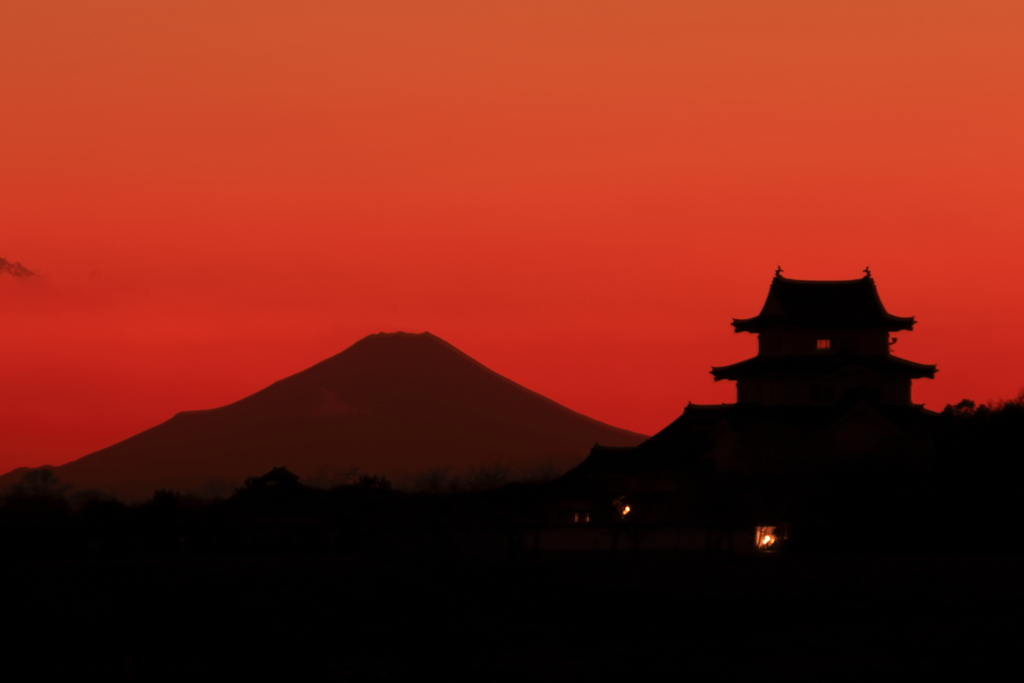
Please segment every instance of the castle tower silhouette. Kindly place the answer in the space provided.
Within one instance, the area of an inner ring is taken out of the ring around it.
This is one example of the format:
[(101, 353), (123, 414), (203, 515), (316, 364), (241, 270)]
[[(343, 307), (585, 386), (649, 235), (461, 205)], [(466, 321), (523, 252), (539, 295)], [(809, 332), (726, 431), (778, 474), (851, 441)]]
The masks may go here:
[(780, 269), (773, 280), (761, 312), (753, 318), (733, 320), (734, 331), (758, 334), (758, 354), (753, 358), (731, 365), (711, 369), (715, 380), (737, 381), (737, 402), (777, 406), (796, 406), (837, 404), (851, 397), (864, 398), (877, 405), (910, 406), (912, 379), (934, 378), (936, 366), (916, 363), (891, 355), (890, 332), (912, 331), (916, 321), (913, 317), (898, 317), (887, 312), (879, 297), (875, 282), (867, 268), (863, 278), (837, 281), (796, 280), (783, 277)]
[(590, 481), (596, 486), (612, 486), (620, 495), (638, 486), (665, 487), (669, 474), (702, 471), (773, 471), (802, 465), (869, 457), (884, 453), (922, 452), (929, 447), (922, 436), (937, 415), (910, 400), (913, 379), (934, 378), (937, 366), (916, 363), (892, 355), (890, 333), (913, 330), (915, 318), (891, 315), (882, 303), (869, 269), (861, 279), (827, 281), (799, 280), (784, 277), (778, 269), (759, 315), (733, 321), (734, 331), (758, 334), (759, 348), (756, 357), (711, 370), (714, 379), (737, 382), (737, 403), (687, 405), (679, 418), (635, 448), (609, 448), (596, 444), (588, 458), (564, 478), (569, 481)]
[[(617, 448), (595, 445), (586, 460), (554, 482), (540, 512), (553, 523), (565, 525), (567, 509), (578, 519), (601, 520), (633, 534), (634, 547), (663, 548), (671, 536), (675, 548), (720, 549), (727, 537), (729, 548), (764, 549), (764, 539), (792, 538), (790, 521), (814, 530), (813, 515), (801, 517), (822, 481), (843, 482), (855, 471), (874, 478), (887, 467), (897, 474), (914, 471), (934, 449), (938, 414), (912, 402), (911, 386), (914, 379), (933, 378), (937, 367), (901, 359), (891, 354), (890, 333), (913, 330), (915, 318), (891, 315), (883, 306), (869, 269), (861, 279), (829, 281), (785, 279), (778, 270), (759, 315), (733, 321), (734, 330), (758, 335), (758, 355), (732, 365), (711, 368), (715, 380), (736, 381), (737, 403), (688, 404), (678, 418), (636, 447)], [(570, 544), (553, 533), (549, 544)]]

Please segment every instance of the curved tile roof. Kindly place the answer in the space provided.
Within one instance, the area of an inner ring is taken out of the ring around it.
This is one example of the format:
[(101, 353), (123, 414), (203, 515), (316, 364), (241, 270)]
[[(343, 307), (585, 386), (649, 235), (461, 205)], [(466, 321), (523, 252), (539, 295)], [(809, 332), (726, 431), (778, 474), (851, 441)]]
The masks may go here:
[(745, 319), (734, 319), (733, 324), (737, 332), (756, 332), (778, 325), (815, 328), (824, 327), (884, 328), (889, 331), (911, 330), (915, 323), (914, 317), (900, 317), (889, 314), (880, 300), (874, 280), (870, 275), (855, 280), (825, 281), (788, 279), (777, 274), (773, 280), (763, 308), (756, 317)]

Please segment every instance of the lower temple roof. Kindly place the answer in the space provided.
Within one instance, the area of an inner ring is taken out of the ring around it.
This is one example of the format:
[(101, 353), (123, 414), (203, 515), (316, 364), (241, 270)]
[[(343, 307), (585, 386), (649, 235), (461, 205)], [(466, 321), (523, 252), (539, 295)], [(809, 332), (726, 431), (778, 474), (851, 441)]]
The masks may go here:
[(715, 380), (733, 380), (771, 374), (807, 376), (812, 375), (830, 375), (854, 368), (865, 368), (877, 374), (906, 377), (913, 379), (926, 378), (933, 379), (938, 367), (934, 365), (921, 364), (889, 355), (795, 355), (791, 356), (759, 356), (727, 366), (713, 367), (711, 371)]

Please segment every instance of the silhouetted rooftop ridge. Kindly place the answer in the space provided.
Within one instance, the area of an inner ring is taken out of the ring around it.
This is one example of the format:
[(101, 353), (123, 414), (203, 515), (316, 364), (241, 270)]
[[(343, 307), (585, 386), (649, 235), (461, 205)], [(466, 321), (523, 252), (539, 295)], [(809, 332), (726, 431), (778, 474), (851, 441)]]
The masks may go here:
[(737, 332), (757, 332), (767, 328), (782, 325), (798, 327), (829, 328), (851, 327), (866, 328), (882, 328), (890, 331), (911, 330), (916, 322), (913, 317), (899, 317), (888, 313), (881, 301), (873, 277), (867, 272), (864, 277), (850, 280), (801, 280), (784, 277), (778, 271), (771, 283), (768, 295), (760, 313), (752, 318), (733, 320)]

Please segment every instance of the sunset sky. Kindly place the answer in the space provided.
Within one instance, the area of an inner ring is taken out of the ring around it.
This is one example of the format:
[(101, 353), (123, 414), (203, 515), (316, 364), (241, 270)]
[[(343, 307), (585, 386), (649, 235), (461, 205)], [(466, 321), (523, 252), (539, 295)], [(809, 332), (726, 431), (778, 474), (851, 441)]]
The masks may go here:
[(0, 273), (0, 468), (67, 462), (189, 409), (210, 408), (236, 400), (379, 331), (431, 331), (507, 377), (587, 415), (629, 429), (653, 434), (687, 405), (734, 400), (734, 384), (713, 382), (708, 369), (754, 355), (755, 338), (733, 333), (730, 319), (757, 314), (777, 264), (792, 278), (850, 279), (870, 266), (889, 312), (919, 319), (914, 333), (901, 333), (895, 354), (940, 367), (936, 379), (915, 381), (914, 398), (935, 410), (967, 396), (982, 401), (1015, 396), (1024, 383), (1024, 4), (973, 0), (729, 1), (405, 1), (36, 0), (0, 3), (0, 256), (39, 273), (27, 279)]

